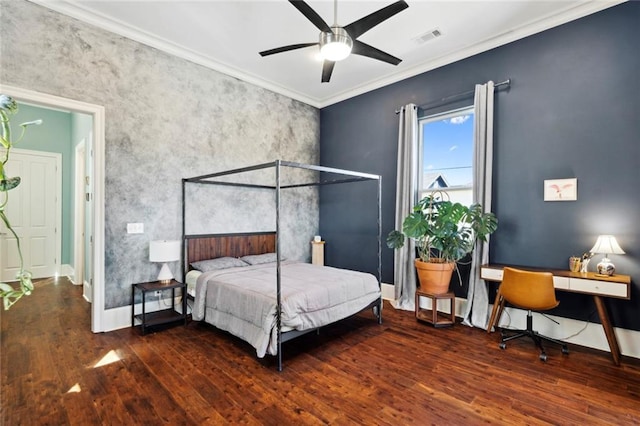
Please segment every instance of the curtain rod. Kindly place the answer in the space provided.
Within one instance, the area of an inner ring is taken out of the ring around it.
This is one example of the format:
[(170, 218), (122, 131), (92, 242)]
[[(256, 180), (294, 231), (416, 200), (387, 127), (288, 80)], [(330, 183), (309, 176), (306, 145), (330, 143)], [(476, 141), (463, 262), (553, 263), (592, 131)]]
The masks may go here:
[[(426, 104), (418, 105), (418, 108), (423, 108), (427, 106), (435, 106), (439, 104), (444, 103), (453, 99), (463, 97), (475, 93), (475, 89), (469, 91), (445, 97), (437, 101), (431, 102)], [(498, 87), (506, 85), (506, 86), (510, 86), (511, 81), (512, 80), (508, 79), (501, 82), (494, 84), (494, 90)], [(400, 110), (396, 110), (395, 113), (398, 114), (400, 113)]]

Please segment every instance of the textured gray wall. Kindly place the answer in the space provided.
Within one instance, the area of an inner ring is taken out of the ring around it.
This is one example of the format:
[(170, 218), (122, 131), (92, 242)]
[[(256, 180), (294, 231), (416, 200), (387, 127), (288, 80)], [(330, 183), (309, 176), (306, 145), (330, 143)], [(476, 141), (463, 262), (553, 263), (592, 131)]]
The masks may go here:
[[(131, 283), (154, 279), (160, 267), (148, 262), (148, 241), (155, 239), (179, 239), (181, 232), (181, 178), (194, 176), (281, 159), (317, 165), (319, 157), (319, 111), (315, 108), (97, 28), (23, 0), (0, 1), (1, 55), (0, 78), (2, 83), (105, 106), (106, 111), (105, 304), (107, 308), (128, 305)], [(227, 192), (222, 195), (200, 197), (201, 219), (209, 218), (209, 224), (197, 224), (198, 231), (213, 232), (275, 230), (272, 212), (272, 197), (250, 195), (250, 202), (240, 215), (233, 208), (248, 197)], [(309, 240), (318, 230), (318, 195), (314, 190), (297, 190), (283, 198), (292, 206), (286, 217), (289, 221), (282, 239), (288, 258), (308, 259), (309, 255)], [(146, 232), (141, 235), (126, 235), (127, 222), (143, 222)], [(179, 270), (176, 263), (170, 266), (176, 275)]]

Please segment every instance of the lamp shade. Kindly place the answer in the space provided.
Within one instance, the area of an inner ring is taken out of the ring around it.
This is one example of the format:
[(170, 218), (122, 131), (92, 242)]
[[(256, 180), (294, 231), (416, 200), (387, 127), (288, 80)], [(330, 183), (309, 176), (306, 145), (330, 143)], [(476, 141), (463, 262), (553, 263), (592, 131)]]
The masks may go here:
[(597, 239), (596, 243), (590, 251), (593, 253), (606, 254), (625, 254), (617, 242), (617, 241), (613, 235), (600, 235)]
[(149, 249), (149, 262), (158, 262), (163, 263), (162, 267), (156, 279), (162, 283), (169, 283), (173, 279), (173, 275), (166, 262), (172, 262), (180, 260), (181, 250), (181, 245), (179, 240), (156, 240), (150, 242)]
[(156, 240), (150, 242), (149, 249), (149, 262), (171, 262), (180, 260), (180, 240)]
[(615, 266), (608, 257), (608, 254), (623, 254), (625, 253), (618, 244), (614, 236), (610, 235), (600, 235), (590, 252), (604, 254), (604, 256), (600, 263), (598, 263), (596, 268), (599, 275), (612, 276), (615, 272)]

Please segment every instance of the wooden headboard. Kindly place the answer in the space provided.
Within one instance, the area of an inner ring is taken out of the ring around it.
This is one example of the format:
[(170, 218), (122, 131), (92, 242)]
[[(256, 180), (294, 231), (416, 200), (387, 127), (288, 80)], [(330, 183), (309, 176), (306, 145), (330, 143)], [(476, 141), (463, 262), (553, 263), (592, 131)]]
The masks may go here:
[(276, 236), (275, 232), (261, 232), (258, 233), (218, 234), (196, 235), (189, 235), (185, 236), (186, 244), (186, 271), (190, 270), (190, 264), (197, 261), (211, 259), (224, 256), (237, 257), (274, 252), (276, 251)]

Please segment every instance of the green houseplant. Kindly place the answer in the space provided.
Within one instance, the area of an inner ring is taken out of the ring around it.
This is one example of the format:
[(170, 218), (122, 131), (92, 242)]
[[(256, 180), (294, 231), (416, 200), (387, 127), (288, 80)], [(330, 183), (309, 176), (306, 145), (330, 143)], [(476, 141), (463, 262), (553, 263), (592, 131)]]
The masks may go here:
[(498, 222), (496, 216), (490, 212), (483, 212), (481, 204), (474, 204), (467, 206), (449, 201), (447, 192), (442, 191), (436, 191), (421, 199), (413, 208), (412, 212), (403, 220), (402, 231), (396, 230), (390, 232), (387, 238), (387, 247), (394, 249), (403, 247), (407, 238), (414, 239), (418, 255), (415, 261), (421, 288), (429, 293), (438, 294), (447, 292), (453, 271), (456, 267), (457, 263), (473, 250), (477, 241), (486, 241), (487, 237), (497, 229)]
[(12, 139), (10, 121), (10, 115), (16, 113), (18, 109), (17, 103), (10, 97), (0, 93), (0, 124), (2, 128), (2, 132), (0, 136), (0, 145), (3, 152), (0, 152), (0, 220), (15, 239), (20, 262), (19, 268), (16, 277), (18, 284), (17, 288), (7, 283), (0, 282), (0, 296), (3, 301), (4, 308), (8, 309), (23, 296), (31, 294), (34, 287), (31, 278), (31, 273), (25, 270), (19, 237), (12, 227), (6, 213), (6, 209), (9, 197), (9, 191), (17, 187), (21, 181), (20, 177), (7, 177), (5, 168), (10, 156), (10, 151), (13, 146), (23, 138), (27, 126), (35, 124), (38, 125), (42, 124), (42, 120), (37, 120), (19, 124), (22, 130), (19, 138), (14, 141)]

